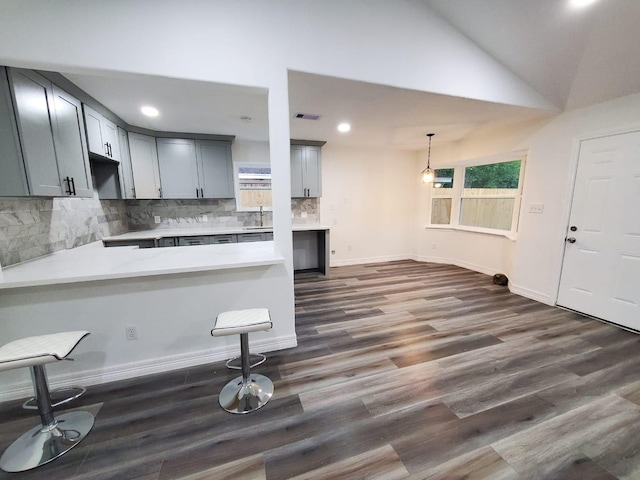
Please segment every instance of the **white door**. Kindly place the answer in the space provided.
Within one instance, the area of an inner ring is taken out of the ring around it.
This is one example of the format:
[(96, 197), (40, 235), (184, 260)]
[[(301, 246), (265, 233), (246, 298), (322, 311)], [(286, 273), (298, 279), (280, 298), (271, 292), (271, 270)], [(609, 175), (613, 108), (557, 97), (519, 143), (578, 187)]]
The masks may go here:
[(640, 131), (581, 141), (577, 174), (569, 226), (566, 237), (564, 259), (557, 303), (562, 306), (636, 330), (640, 330)]

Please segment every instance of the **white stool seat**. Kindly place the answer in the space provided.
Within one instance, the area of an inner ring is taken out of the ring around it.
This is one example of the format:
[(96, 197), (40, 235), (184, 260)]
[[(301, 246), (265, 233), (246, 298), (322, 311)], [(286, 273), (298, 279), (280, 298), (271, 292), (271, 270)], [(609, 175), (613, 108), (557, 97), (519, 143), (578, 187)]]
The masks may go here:
[(214, 327), (211, 331), (211, 336), (221, 336), (238, 334), (269, 330), (272, 326), (269, 310), (265, 308), (258, 308), (256, 309), (248, 309), (223, 312), (218, 315)]
[(17, 340), (0, 347), (0, 371), (55, 362), (66, 358), (82, 339), (90, 333), (87, 331), (73, 331), (29, 337)]

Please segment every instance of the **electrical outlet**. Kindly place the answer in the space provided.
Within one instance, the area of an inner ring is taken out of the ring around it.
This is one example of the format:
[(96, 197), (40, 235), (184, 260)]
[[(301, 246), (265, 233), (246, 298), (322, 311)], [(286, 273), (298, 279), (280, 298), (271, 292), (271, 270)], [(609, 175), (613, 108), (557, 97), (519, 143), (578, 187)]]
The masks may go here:
[(335, 254), (336, 252), (336, 250), (331, 250), (331, 254)]
[(155, 224), (160, 224), (161, 222), (161, 217), (156, 215), (154, 215), (154, 220)]
[(208, 220), (208, 215), (204, 214), (200, 217), (202, 218), (202, 222), (207, 222)]
[(138, 339), (137, 328), (136, 326), (128, 326), (130, 327), (125, 327), (125, 332), (127, 341), (128, 340), (136, 340)]
[(303, 211), (302, 213), (301, 211), (301, 218), (307, 218), (307, 212)]

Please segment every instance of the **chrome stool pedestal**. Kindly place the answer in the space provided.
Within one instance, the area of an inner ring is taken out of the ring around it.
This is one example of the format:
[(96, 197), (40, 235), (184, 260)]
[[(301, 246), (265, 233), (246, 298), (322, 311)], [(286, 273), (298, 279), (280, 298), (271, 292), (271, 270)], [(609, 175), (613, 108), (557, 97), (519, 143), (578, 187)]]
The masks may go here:
[(0, 468), (7, 472), (19, 472), (31, 469), (49, 462), (62, 455), (75, 446), (88, 434), (94, 423), (94, 417), (90, 412), (76, 411), (54, 416), (52, 404), (44, 364), (64, 359), (89, 332), (79, 331), (25, 338), (9, 343), (0, 349), (0, 371), (26, 366), (30, 366), (41, 425), (32, 428), (21, 436), (9, 446), (0, 459)]
[(227, 383), (219, 395), (219, 403), (224, 410), (236, 414), (245, 414), (259, 409), (265, 405), (273, 395), (274, 387), (270, 379), (265, 376), (257, 374), (252, 374), (250, 370), (251, 366), (248, 337), (248, 333), (252, 331), (269, 330), (272, 326), (268, 309), (249, 309), (236, 311), (224, 312), (219, 315), (211, 332), (212, 336), (219, 336), (235, 334), (240, 334), (241, 355), (240, 355), (242, 375)]

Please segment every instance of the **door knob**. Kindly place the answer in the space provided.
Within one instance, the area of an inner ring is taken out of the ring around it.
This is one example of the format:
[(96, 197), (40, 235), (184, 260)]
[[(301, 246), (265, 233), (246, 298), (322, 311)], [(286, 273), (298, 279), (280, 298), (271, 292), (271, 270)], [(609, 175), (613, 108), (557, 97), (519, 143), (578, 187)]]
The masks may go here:
[(572, 244), (576, 242), (576, 238), (572, 237), (570, 237), (566, 239), (567, 242)]

